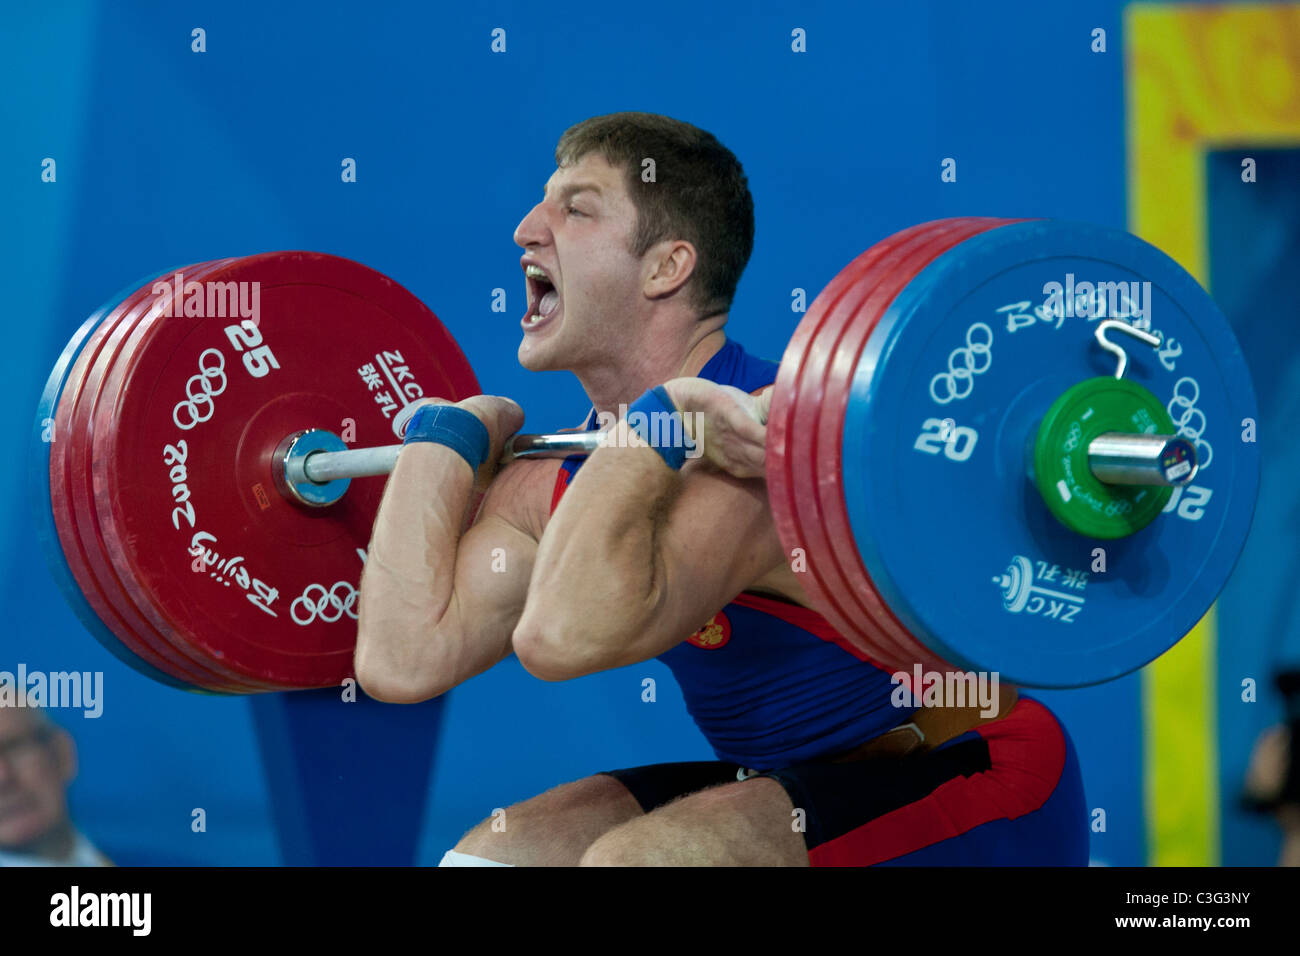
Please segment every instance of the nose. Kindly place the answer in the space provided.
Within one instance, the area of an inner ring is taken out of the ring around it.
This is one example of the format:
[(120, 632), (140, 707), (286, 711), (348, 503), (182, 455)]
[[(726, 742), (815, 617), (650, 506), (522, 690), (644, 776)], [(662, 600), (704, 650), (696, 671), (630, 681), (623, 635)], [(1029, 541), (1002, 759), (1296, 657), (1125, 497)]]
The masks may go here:
[(534, 245), (544, 244), (549, 240), (550, 230), (546, 220), (545, 203), (540, 201), (525, 215), (516, 228), (513, 238), (517, 245), (524, 248)]

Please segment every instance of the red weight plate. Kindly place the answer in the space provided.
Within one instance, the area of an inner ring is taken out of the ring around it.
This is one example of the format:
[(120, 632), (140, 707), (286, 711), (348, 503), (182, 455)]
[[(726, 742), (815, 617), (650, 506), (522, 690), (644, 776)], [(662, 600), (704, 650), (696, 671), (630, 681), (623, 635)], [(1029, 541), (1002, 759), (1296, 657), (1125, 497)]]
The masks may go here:
[(395, 413), (423, 394), (457, 400), (478, 391), (477, 381), (458, 346), (429, 309), (391, 280), (350, 260), (314, 253), (284, 252), (242, 258), (207, 277), (209, 283), (241, 283), (249, 302), (256, 287), (261, 309), (256, 324), (220, 317), (145, 316), (133, 331), (130, 361), (113, 364), (101, 406), (97, 410), (92, 462), (95, 497), (109, 554), (133, 572), (123, 578), (138, 603), (152, 602), (175, 625), (177, 637), (250, 679), (285, 689), (336, 685), (352, 673), (355, 590), (385, 478), (355, 479), (341, 502), (320, 511), (291, 504), (277, 493), (271, 468), (274, 449), (289, 434), (312, 426), (342, 432), (359, 446), (393, 444)]
[[(51, 448), (51, 491), (53, 512), (61, 546), (79, 587), (100, 618), (111, 627), (127, 648), (173, 676), (180, 676), (175, 662), (162, 662), (154, 650), (115, 610), (101, 583), (90, 572), (85, 556), (88, 544), (81, 536), (75, 522), (68, 457), (77, 442), (71, 419), (85, 376), (112, 328), (132, 299), (128, 297), (104, 319), (88, 339), (73, 363), (55, 415), (56, 430), (65, 440), (54, 442)], [(187, 680), (193, 681), (193, 676), (186, 675)]]
[[(821, 397), (804, 398), (809, 388), (810, 361), (821, 338), (823, 326), (843, 310), (845, 297), (857, 301), (871, 288), (862, 278), (874, 274), (875, 266), (898, 246), (926, 233), (928, 223), (902, 231), (876, 244), (836, 277), (818, 298), (800, 326), (798, 338), (791, 343), (782, 364), (782, 373), (796, 371), (790, 387), (793, 392), (776, 429), (785, 439), (774, 441), (774, 447), (786, 449), (785, 458), (769, 469), (769, 493), (777, 501), (784, 499), (789, 512), (783, 517), (793, 528), (788, 547), (798, 540), (808, 556), (809, 565), (804, 582), (817, 604), (845, 635), (852, 635), (851, 643), (881, 664), (898, 657), (898, 647), (881, 629), (873, 616), (854, 606), (854, 595), (843, 588), (833, 588), (825, 583), (823, 563), (827, 549), (823, 541), (815, 479), (810, 473), (810, 435), (794, 424), (816, 413), (816, 405), (805, 407)], [(774, 502), (774, 511), (784, 510)]]
[[(91, 483), (92, 454), (91, 449), (98, 407), (113, 396), (106, 394), (105, 385), (115, 363), (129, 361), (132, 331), (151, 309), (171, 303), (171, 291), (155, 295), (153, 283), (137, 292), (128, 311), (119, 317), (85, 376), (71, 422), (72, 431), (78, 438), (69, 451), (70, 468), (75, 480), (70, 484), (74, 518), (85, 548), (87, 562), (124, 619), (135, 621), (135, 629), (157, 650), (179, 661), (181, 666), (200, 675), (203, 685), (216, 692), (243, 693), (271, 688), (248, 681), (216, 660), (211, 660), (175, 638), (175, 628), (153, 604), (136, 602), (127, 578), (131, 571), (116, 563), (104, 546), (102, 523), (96, 509)], [(229, 260), (218, 260), (179, 269), (187, 281), (199, 281)]]
[(837, 629), (844, 630), (844, 621), (855, 620), (855, 644), (872, 659), (878, 661), (887, 656), (871, 639), (875, 621), (848, 614), (833, 593), (816, 580), (818, 560), (808, 549), (808, 538), (803, 525), (803, 515), (816, 509), (815, 484), (794, 475), (798, 465), (793, 422), (802, 388), (809, 352), (822, 325), (842, 298), (859, 288), (856, 280), (896, 244), (905, 241), (925, 226), (915, 226), (882, 240), (857, 257), (822, 290), (797, 328), (786, 348), (778, 371), (768, 421), (768, 447), (778, 452), (768, 456), (767, 474), (768, 492), (779, 537), (790, 554), (799, 548), (810, 559), (804, 582), (817, 607), (829, 618), (839, 622)]
[(31, 444), (29, 449), (28, 474), (37, 535), (52, 575), (74, 613), (88, 631), (106, 650), (135, 670), (172, 688), (196, 691), (202, 690), (154, 667), (125, 645), (95, 613), (74, 578), (62, 549), (55, 524), (50, 466), (50, 441), (56, 437), (50, 430), (57, 412), (58, 401), (69, 372), (86, 341), (118, 304), (145, 280), (138, 280), (116, 293), (76, 330), (56, 360), (42, 393), (35, 418)]
[(55, 433), (65, 438), (50, 445), (50, 474), (53, 517), (60, 544), (70, 571), (94, 612), (125, 646), (152, 666), (178, 679), (196, 686), (207, 686), (207, 678), (195, 669), (186, 666), (185, 658), (165, 647), (165, 642), (148, 640), (138, 630), (138, 615), (125, 616), (117, 609), (127, 603), (120, 593), (114, 593), (115, 585), (99, 580), (90, 569), (86, 551), (95, 543), (82, 537), (77, 526), (72, 498), (73, 479), (68, 455), (78, 442), (70, 421), (81, 393), (84, 378), (118, 319), (131, 307), (133, 297), (129, 296), (100, 323), (79, 352), (67, 376), (55, 414)]
[(71, 440), (65, 411), (74, 401), (76, 385), (95, 345), (95, 332), (112, 322), (111, 308), (100, 320), (71, 359), (59, 397), (64, 404), (57, 402), (52, 414), (55, 435), (63, 437), (47, 446), (50, 515), (61, 556), (73, 582), (91, 610), (124, 649), (148, 664), (150, 670), (159, 671), (176, 680), (178, 684), (189, 684), (180, 678), (170, 664), (163, 660), (136, 635), (128, 624), (115, 611), (85, 563), (85, 548), (71, 520), (71, 503), (65, 469), (60, 466), (67, 443)]
[[(75, 414), (74, 428), (87, 438), (72, 462), (84, 480), (75, 489), (76, 515), (88, 538), (100, 543), (98, 548), (87, 547), (91, 568), (103, 579), (110, 579), (119, 586), (123, 614), (136, 616), (137, 627), (147, 632), (172, 655), (203, 674), (205, 687), (225, 693), (252, 693), (280, 689), (274, 684), (251, 680), (228, 667), (224, 662), (187, 642), (175, 625), (131, 578), (133, 567), (120, 561), (120, 552), (103, 544), (104, 526), (93, 492), (93, 468), (96, 454), (91, 448), (96, 428), (106, 427), (100, 413), (117, 402), (120, 377), (114, 378), (112, 369), (131, 364), (133, 351), (139, 344), (140, 322), (154, 309), (172, 307), (174, 290), (155, 294), (152, 286), (140, 291), (127, 314), (121, 316), (91, 369)], [(179, 270), (186, 285), (203, 282), (217, 270), (239, 260), (221, 259), (189, 266)], [(164, 276), (157, 281), (171, 284), (172, 276)]]
[(818, 499), (817, 516), (821, 524), (809, 534), (819, 554), (820, 582), (830, 590), (849, 595), (852, 603), (874, 620), (887, 636), (888, 660), (894, 669), (908, 671), (915, 662), (929, 669), (942, 664), (936, 656), (914, 640), (879, 597), (866, 575), (848, 573), (857, 562), (856, 554), (845, 555), (839, 530), (826, 528), (829, 509), (840, 502), (822, 497), (826, 485), (815, 469), (826, 466), (827, 457), (834, 457), (837, 474), (842, 470), (837, 453), (841, 435), (825, 427), (828, 410), (840, 404), (851, 377), (839, 381), (835, 373), (862, 348), (858, 336), (864, 340), (876, 322), (875, 302), (883, 308), (919, 266), (916, 260), (932, 255), (937, 238), (952, 230), (953, 223), (940, 222), (929, 224), (906, 245), (897, 247), (862, 280), (863, 292), (852, 297), (857, 302), (846, 302), (833, 320), (824, 324), (820, 389), (816, 377), (807, 374), (804, 379), (817, 396), (816, 405), (801, 405), (799, 423), (807, 435), (801, 457), (807, 480), (814, 483)]
[[(130, 625), (138, 642), (171, 662), (172, 669), (191, 675), (190, 680), (209, 690), (222, 693), (242, 693), (261, 689), (221, 670), (169, 640), (169, 624), (151, 607), (140, 607), (132, 600), (122, 581), (123, 568), (115, 567), (105, 551), (90, 486), (90, 446), (93, 434), (93, 411), (100, 398), (104, 374), (121, 355), (123, 340), (130, 326), (156, 302), (152, 284), (135, 292), (124, 304), (128, 307), (117, 315), (80, 380), (76, 401), (70, 413), (68, 428), (73, 439), (64, 451), (67, 477), (66, 493), (73, 527), (81, 544), (85, 564), (115, 613)], [(183, 269), (191, 276), (201, 275), (213, 266), (200, 263)]]
[(791, 467), (795, 486), (806, 490), (796, 501), (808, 553), (811, 589), (817, 592), (817, 604), (827, 606), (828, 618), (849, 640), (875, 652), (877, 661), (898, 670), (898, 661), (918, 659), (912, 644), (872, 591), (846, 579), (834, 560), (834, 549), (825, 529), (819, 490), (818, 421), (828, 400), (826, 371), (840, 359), (844, 334), (860, 314), (863, 300), (871, 298), (901, 270), (914, 250), (923, 247), (942, 226), (929, 222), (877, 244), (878, 254), (854, 276), (852, 284), (837, 301), (827, 302), (825, 314), (819, 317), (804, 360), (798, 397), (791, 416)]
[(874, 659), (896, 666), (916, 662), (929, 666), (939, 662), (907, 633), (879, 599), (865, 574), (851, 577), (844, 573), (842, 554), (837, 562), (837, 551), (846, 543), (835, 533), (826, 531), (821, 497), (828, 446), (834, 457), (833, 470), (839, 475), (838, 432), (831, 443), (820, 424), (826, 407), (843, 403), (860, 343), (845, 342), (860, 333), (864, 342), (879, 313), (862, 322), (864, 300), (887, 305), (904, 282), (890, 280), (910, 278), (921, 265), (908, 269), (911, 258), (934, 244), (934, 236), (961, 229), (961, 223), (941, 221), (911, 228), (876, 245), (842, 273), (852, 284), (833, 282), (804, 319), (812, 328), (800, 360), (796, 398), (787, 415), (787, 460), (783, 464), (790, 488), (806, 489), (793, 498), (797, 527), (810, 559), (808, 589), (833, 624)]
[[(838, 337), (827, 353), (833, 357), (824, 371), (823, 401), (816, 407), (816, 420), (807, 423), (813, 434), (812, 458), (823, 531), (830, 552), (822, 555), (821, 568), (830, 570), (828, 576), (860, 598), (890, 636), (901, 655), (893, 660), (899, 670), (909, 671), (916, 662), (926, 669), (944, 669), (949, 666), (907, 631), (881, 599), (857, 553), (847, 518), (842, 479), (843, 418), (857, 361), (881, 315), (905, 285), (930, 262), (947, 249), (974, 234), (1002, 224), (1006, 220), (962, 219), (935, 222), (924, 234), (892, 267), (882, 262), (876, 275), (867, 280), (869, 290), (842, 330), (827, 330)], [(835, 469), (833, 477), (820, 470), (829, 467)]]

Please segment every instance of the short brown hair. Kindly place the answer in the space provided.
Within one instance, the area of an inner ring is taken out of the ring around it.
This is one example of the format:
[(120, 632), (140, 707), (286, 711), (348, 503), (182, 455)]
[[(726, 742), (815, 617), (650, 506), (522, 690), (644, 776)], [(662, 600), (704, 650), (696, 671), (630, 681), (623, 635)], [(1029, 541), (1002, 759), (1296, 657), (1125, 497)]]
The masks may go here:
[[(632, 254), (642, 256), (655, 242), (681, 238), (694, 244), (697, 255), (691, 299), (707, 316), (729, 310), (739, 280), (752, 251), (754, 234), (753, 202), (743, 168), (737, 158), (711, 134), (685, 122), (652, 113), (622, 112), (588, 118), (566, 130), (555, 147), (556, 166), (574, 165), (591, 152), (599, 153), (611, 166), (624, 169), (628, 191), (637, 210), (637, 224), (632, 237)], [(655, 182), (642, 181), (642, 163), (647, 158), (654, 160)]]

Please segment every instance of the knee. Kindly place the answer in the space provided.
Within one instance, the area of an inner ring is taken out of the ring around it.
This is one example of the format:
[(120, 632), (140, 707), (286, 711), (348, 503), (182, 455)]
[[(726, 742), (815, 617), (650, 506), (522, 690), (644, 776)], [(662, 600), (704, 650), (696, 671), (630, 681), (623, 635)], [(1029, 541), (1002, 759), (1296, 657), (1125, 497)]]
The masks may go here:
[(439, 868), (448, 867), (458, 868), (477, 867), (513, 867), (515, 864), (495, 860), (453, 849), (447, 851), (438, 864)]
[(480, 822), (463, 835), (453, 848), (456, 852), (491, 859), (494, 852), (499, 854), (504, 849), (505, 839), (505, 832), (497, 821), (502, 818), (495, 812), (494, 815)]
[(602, 835), (589, 845), (580, 858), (578, 866), (617, 866), (621, 867), (671, 865), (671, 861), (666, 856), (667, 846), (645, 839), (645, 828), (631, 824), (617, 827)]
[(528, 801), (498, 810), (468, 831), (454, 847), (457, 852), (515, 865), (575, 865), (585, 849), (606, 831), (642, 814), (641, 808), (625, 787), (612, 777), (599, 775), (558, 787)]
[(581, 856), (578, 865), (582, 867), (617, 866), (636, 865), (628, 859), (628, 855), (622, 841), (615, 841), (610, 833), (599, 838), (586, 849)]

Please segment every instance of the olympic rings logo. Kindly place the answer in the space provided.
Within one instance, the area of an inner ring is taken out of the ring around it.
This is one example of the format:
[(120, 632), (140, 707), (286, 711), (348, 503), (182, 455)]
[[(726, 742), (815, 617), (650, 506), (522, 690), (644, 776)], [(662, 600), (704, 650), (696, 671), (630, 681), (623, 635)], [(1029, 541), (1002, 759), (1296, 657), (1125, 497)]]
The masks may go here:
[(1072, 452), (1077, 449), (1082, 437), (1082, 429), (1078, 422), (1072, 422), (1065, 441), (1063, 445), (1065, 451)]
[[(973, 389), (973, 376), (985, 373), (991, 366), (991, 347), (993, 340), (993, 332), (990, 326), (982, 322), (976, 322), (969, 327), (966, 334), (966, 347), (954, 349), (948, 357), (948, 372), (934, 375), (930, 383), (930, 394), (935, 402), (942, 405), (969, 396)], [(977, 341), (972, 337), (977, 330), (982, 330), (984, 341)], [(943, 382), (943, 395), (938, 391), (939, 382)]]
[[(190, 430), (196, 425), (210, 419), (214, 411), (213, 397), (223, 394), (227, 385), (227, 378), (224, 371), (224, 356), (218, 349), (208, 348), (199, 357), (199, 373), (190, 377), (187, 381), (185, 389), (187, 400), (176, 404), (173, 410), (173, 421), (181, 430)], [(209, 355), (216, 356), (216, 365), (207, 364)], [(183, 421), (181, 417), (182, 408), (186, 411), (188, 421)], [(220, 385), (212, 384), (219, 378)]]
[[(1171, 417), (1179, 435), (1193, 442), (1198, 454), (1198, 467), (1203, 470), (1209, 467), (1213, 457), (1212, 446), (1200, 437), (1207, 426), (1207, 420), (1203, 411), (1196, 407), (1199, 396), (1199, 386), (1195, 379), (1185, 375), (1175, 383), (1173, 395), (1166, 408)], [(1191, 387), (1192, 393), (1190, 397), (1183, 394), (1185, 383)]]
[[(358, 620), (358, 615), (355, 609), (358, 593), (355, 587), (346, 581), (338, 581), (327, 591), (322, 584), (310, 584), (292, 603), (290, 607), (291, 618), (300, 626), (306, 626), (319, 618), (323, 623), (332, 623), (338, 621), (345, 614), (353, 620)], [(313, 592), (319, 592), (319, 599), (312, 599)], [(299, 609), (300, 604), (303, 609), (301, 617)]]

